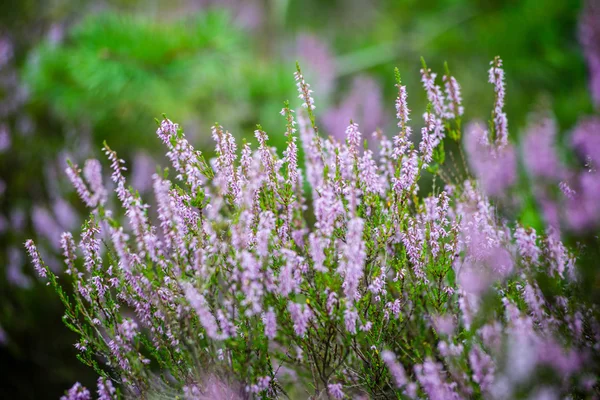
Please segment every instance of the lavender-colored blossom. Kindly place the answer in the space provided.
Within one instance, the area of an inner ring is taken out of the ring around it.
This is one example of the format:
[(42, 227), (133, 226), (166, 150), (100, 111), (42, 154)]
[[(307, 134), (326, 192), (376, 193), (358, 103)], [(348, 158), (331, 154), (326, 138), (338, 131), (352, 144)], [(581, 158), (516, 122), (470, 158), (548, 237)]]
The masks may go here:
[(458, 399), (459, 397), (455, 390), (455, 384), (449, 383), (445, 381), (445, 373), (442, 368), (441, 364), (435, 362), (430, 358), (428, 357), (423, 364), (415, 365), (415, 373), (420, 384), (429, 399), (436, 400)]
[(482, 392), (488, 392), (494, 382), (494, 378), (495, 366), (491, 357), (487, 354), (478, 346), (474, 346), (469, 353), (468, 357), (473, 373), (472, 379), (480, 386)]
[(84, 177), (88, 183), (92, 193), (92, 197), (91, 202), (95, 204), (103, 205), (105, 203), (107, 194), (102, 181), (102, 172), (101, 165), (99, 161), (95, 159), (90, 159), (85, 162), (83, 173)]
[(382, 360), (384, 361), (391, 375), (394, 380), (395, 385), (400, 388), (408, 384), (408, 380), (405, 371), (401, 364), (397, 363), (396, 355), (392, 352), (388, 350), (381, 351)]
[(383, 195), (386, 188), (386, 184), (384, 176), (380, 172), (378, 165), (373, 158), (373, 154), (371, 150), (365, 150), (365, 151), (358, 164), (359, 176), (360, 181), (364, 186), (364, 190), (367, 192)]
[(495, 59), (490, 62), (491, 67), (489, 70), (489, 83), (494, 84), (495, 100), (493, 112), (493, 116), (495, 139), (495, 144), (501, 148), (508, 144), (508, 124), (505, 112), (503, 111), (505, 99), (505, 92), (504, 71), (502, 67), (502, 61), (499, 57), (495, 57)]
[(88, 389), (84, 387), (78, 382), (69, 389), (65, 396), (61, 396), (61, 400), (91, 400), (92, 398), (90, 393)]
[(190, 283), (186, 283), (183, 287), (186, 299), (188, 300), (190, 304), (196, 312), (202, 326), (205, 330), (208, 337), (218, 340), (222, 339), (222, 337), (218, 332), (218, 327), (217, 322), (208, 305), (204, 296), (197, 291)]
[(309, 242), (310, 254), (314, 264), (313, 266), (316, 271), (323, 272), (327, 272), (327, 268), (323, 265), (326, 259), (324, 251), (326, 244), (326, 240), (318, 236), (314, 233), (309, 234)]
[(310, 112), (315, 109), (314, 100), (312, 96), (313, 91), (310, 88), (310, 84), (306, 83), (302, 74), (298, 68), (298, 71), (293, 74), (297, 83), (296, 84), (299, 94), (298, 98), (304, 101), (303, 102), (302, 106), (308, 109)]
[(356, 325), (358, 318), (358, 314), (356, 310), (357, 309), (350, 308), (346, 308), (344, 312), (344, 316), (345, 326), (347, 331), (352, 334), (356, 334)]
[(97, 386), (98, 400), (113, 400), (117, 398), (116, 394), (116, 390), (113, 385), (111, 379), (99, 377), (97, 382)]
[(46, 268), (43, 263), (38, 252), (37, 248), (34, 243), (31, 239), (30, 239), (25, 242), (25, 246), (28, 252), (33, 264), (34, 268), (40, 277), (44, 278), (47, 276), (47, 272)]
[(402, 161), (401, 174), (399, 179), (394, 178), (393, 182), (393, 186), (395, 191), (400, 194), (404, 191), (411, 191), (416, 183), (418, 177), (419, 171), (419, 162), (418, 157), (416, 151), (413, 151), (404, 157), (403, 157)]
[(443, 78), (446, 96), (448, 100), (448, 111), (444, 117), (448, 119), (457, 119), (464, 114), (464, 108), (462, 105), (461, 89), (459, 84), (453, 76), (445, 75), (444, 74)]
[(345, 133), (346, 135), (346, 139), (348, 144), (349, 152), (355, 157), (357, 157), (360, 150), (361, 144), (361, 139), (362, 135), (358, 130), (358, 124), (352, 122), (346, 129)]
[(514, 235), (518, 250), (520, 255), (526, 259), (530, 262), (535, 263), (538, 261), (541, 251), (537, 244), (537, 237), (535, 229), (531, 228), (526, 229), (520, 226), (515, 230)]
[(444, 117), (446, 114), (446, 106), (444, 96), (442, 91), (438, 84), (436, 86), (435, 81), (437, 75), (436, 73), (432, 73), (430, 69), (425, 67), (420, 70), (421, 75), (421, 79), (424, 88), (426, 92), (428, 101), (432, 104), (435, 114), (439, 117)]
[(263, 322), (265, 326), (265, 336), (271, 340), (275, 339), (277, 331), (276, 314), (271, 306), (268, 311), (264, 314), (263, 318)]
[(563, 181), (559, 182), (559, 187), (564, 196), (569, 199), (574, 199), (576, 194), (575, 190), (572, 189), (567, 182)]
[(71, 182), (73, 186), (82, 200), (87, 206), (92, 208), (96, 206), (97, 203), (94, 200), (91, 194), (80, 175), (80, 171), (76, 165), (70, 164), (65, 171)]
[(421, 129), (422, 138), (419, 146), (419, 150), (423, 159), (425, 162), (424, 166), (432, 161), (432, 157), (435, 144), (434, 132), (435, 128), (435, 116), (431, 113), (425, 113), (423, 117), (425, 121), (425, 126)]
[(359, 281), (362, 277), (366, 255), (364, 242), (362, 236), (363, 235), (364, 221), (359, 218), (354, 218), (348, 222), (348, 231), (346, 237), (346, 241), (344, 253), (344, 263), (340, 266), (339, 271), (344, 279), (343, 287), (345, 296), (351, 303), (359, 299), (358, 288)]
[(338, 383), (329, 383), (327, 389), (329, 394), (332, 398), (337, 399), (342, 399), (345, 397), (342, 384)]
[(408, 124), (410, 111), (407, 102), (407, 97), (406, 86), (397, 83), (396, 86), (398, 89), (398, 95), (395, 102), (396, 112), (396, 117), (398, 120), (397, 124), (401, 131), (393, 138), (394, 145), (393, 154), (393, 158), (397, 159), (404, 155), (410, 146), (410, 141), (409, 139), (412, 133), (412, 129)]
[(297, 336), (304, 337), (306, 333), (308, 328), (308, 324), (310, 320), (313, 316), (311, 309), (305, 305), (300, 304), (293, 302), (289, 302), (287, 307), (291, 317), (293, 324), (294, 330)]

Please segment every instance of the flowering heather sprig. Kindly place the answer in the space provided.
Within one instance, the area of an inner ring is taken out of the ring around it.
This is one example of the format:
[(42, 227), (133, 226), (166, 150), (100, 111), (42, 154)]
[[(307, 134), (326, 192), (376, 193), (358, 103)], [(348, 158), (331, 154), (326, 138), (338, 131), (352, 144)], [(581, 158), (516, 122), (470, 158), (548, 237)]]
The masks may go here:
[(65, 171), (72, 184), (80, 198), (87, 206), (91, 208), (96, 207), (97, 203), (88, 189), (81, 177), (81, 172), (78, 168), (77, 165), (69, 163), (69, 164)]
[(90, 159), (85, 162), (83, 174), (91, 189), (93, 194), (91, 199), (91, 203), (96, 204), (102, 205), (106, 202), (107, 193), (102, 181), (102, 170), (101, 165), (99, 161), (95, 159)]
[(73, 385), (73, 387), (67, 392), (66, 396), (62, 396), (60, 400), (91, 400), (92, 398), (90, 393), (88, 389), (84, 387), (78, 382)]
[(117, 392), (113, 385), (111, 380), (103, 377), (98, 378), (97, 386), (98, 400), (112, 400), (117, 398), (116, 394)]
[[(538, 367), (557, 375), (553, 388), (562, 398), (576, 391), (590, 397), (594, 386), (580, 386), (587, 375), (597, 376), (600, 333), (597, 309), (580, 300), (575, 259), (556, 231), (541, 233), (500, 218), (501, 213), (486, 195), (490, 181), (461, 180), (443, 164), (443, 142), (460, 138), (460, 121), (451, 119), (459, 109), (446, 103), (429, 70), (423, 73), (432, 99), (441, 102), (426, 113), (423, 140), (418, 149), (409, 140), (407, 89), (398, 82), (397, 110), (400, 131), (393, 142), (378, 132), (380, 150), (363, 149), (357, 125), (349, 125), (347, 141), (322, 140), (317, 133), (311, 106), (296, 113), (310, 191), (305, 200), (296, 146), (294, 115), (286, 102), (282, 113), (286, 121), (287, 147), (282, 155), (268, 145), (268, 135), (260, 127), (256, 130), (257, 148), (245, 143), (238, 158), (234, 136), (215, 125), (216, 158), (208, 162), (187, 142), (181, 128), (165, 118), (156, 133), (165, 144), (176, 175), (172, 181), (166, 173), (153, 175), (154, 199), (152, 208), (126, 183), (124, 162), (105, 145), (121, 213), (108, 209), (114, 202), (101, 200), (84, 226), (79, 244), (73, 234), (57, 232), (73, 288), (67, 292), (59, 286), (63, 280), (46, 269), (32, 241), (25, 243), (36, 270), (54, 286), (66, 308), (64, 321), (79, 337), (76, 344), (81, 360), (99, 371), (98, 394), (104, 400), (125, 397), (152, 397), (158, 389), (171, 397), (183, 394), (185, 398), (283, 398), (290, 387), (306, 390), (307, 396), (433, 399), (497, 397), (499, 388), (511, 398), (525, 385), (533, 391), (540, 390)], [(503, 161), (512, 146), (500, 147), (484, 133), (477, 137), (485, 152), (479, 155)], [(79, 178), (90, 196), (101, 192), (99, 166), (90, 161), (85, 183)], [(447, 77), (447, 102), (459, 105), (458, 83)], [(419, 179), (429, 173), (437, 174), (432, 190)], [(68, 395), (89, 397), (77, 384)], [(309, 90), (297, 71), (300, 91)], [(550, 294), (542, 283), (550, 281)], [(446, 184), (441, 191), (436, 178)], [(118, 393), (110, 382), (119, 383)]]
[(280, 114), (286, 118), (286, 129), (287, 147), (284, 153), (285, 159), (284, 159), (287, 164), (287, 180), (293, 189), (295, 189), (299, 182), (298, 159), (298, 148), (296, 143), (297, 137), (295, 136), (296, 130), (295, 126), (296, 122), (293, 117), (294, 111), (289, 108), (287, 101)]
[(443, 77), (444, 84), (445, 88), (446, 97), (449, 101), (448, 106), (448, 111), (444, 117), (448, 119), (459, 119), (464, 113), (464, 108), (462, 104), (461, 88), (456, 79), (452, 76), (451, 76), (447, 65), (445, 63), (446, 73)]
[(315, 107), (314, 102), (312, 96), (313, 91), (310, 88), (309, 84), (305, 82), (304, 78), (300, 69), (299, 65), (297, 65), (297, 70), (294, 74), (299, 95), (298, 98), (304, 101), (302, 104), (302, 107), (307, 108), (310, 116)]
[(423, 117), (425, 124), (421, 131), (422, 137), (421, 141), (419, 145), (419, 149), (425, 166), (432, 161), (433, 152), (435, 144), (435, 139), (434, 135), (435, 125), (436, 124), (434, 115), (430, 112), (426, 112)]
[(531, 228), (525, 229), (523, 227), (519, 226), (516, 230), (514, 235), (516, 242), (518, 250), (521, 256), (527, 259), (534, 264), (537, 263), (541, 253), (541, 251), (537, 243), (537, 237), (535, 229)]
[(399, 120), (397, 124), (401, 131), (394, 137), (394, 143), (393, 158), (397, 159), (404, 155), (410, 146), (410, 142), (409, 138), (412, 133), (412, 128), (407, 124), (410, 120), (409, 115), (410, 111), (408, 107), (406, 86), (401, 84), (400, 75), (398, 69), (395, 70), (396, 76), (396, 86), (398, 89), (398, 95), (395, 102), (396, 110), (396, 118)]
[(569, 186), (567, 182), (563, 181), (559, 182), (559, 187), (561, 191), (564, 195), (566, 197), (569, 199), (574, 199), (576, 194), (575, 190), (574, 190)]
[(435, 82), (437, 75), (436, 73), (432, 73), (425, 63), (424, 59), (422, 57), (422, 68), (420, 71), (421, 75), (421, 79), (424, 88), (426, 92), (428, 101), (432, 104), (434, 113), (441, 118), (445, 117), (447, 113), (447, 107), (445, 103), (445, 99), (442, 91), (439, 85), (438, 86)]
[(504, 71), (502, 67), (502, 61), (500, 57), (495, 57), (495, 59), (490, 63), (489, 76), (488, 82), (494, 85), (495, 99), (492, 115), (492, 119), (494, 126), (494, 134), (495, 142), (499, 148), (508, 145), (508, 122), (506, 114), (503, 110), (505, 102), (505, 92)]
[(45, 278), (47, 274), (47, 271), (42, 261), (38, 252), (37, 248), (32, 240), (30, 239), (25, 242), (25, 246), (32, 261), (34, 268), (40, 277)]
[(216, 125), (212, 127), (212, 137), (216, 144), (216, 151), (217, 155), (216, 166), (216, 173), (221, 174), (221, 178), (227, 181), (228, 193), (235, 201), (239, 201), (240, 193), (241, 189), (239, 180), (234, 164), (237, 158), (237, 147), (233, 135), (227, 131), (224, 132), (220, 126)]
[(342, 384), (338, 383), (331, 383), (329, 384), (328, 385), (328, 389), (327, 389), (330, 396), (334, 399), (344, 399), (345, 395), (342, 388)]

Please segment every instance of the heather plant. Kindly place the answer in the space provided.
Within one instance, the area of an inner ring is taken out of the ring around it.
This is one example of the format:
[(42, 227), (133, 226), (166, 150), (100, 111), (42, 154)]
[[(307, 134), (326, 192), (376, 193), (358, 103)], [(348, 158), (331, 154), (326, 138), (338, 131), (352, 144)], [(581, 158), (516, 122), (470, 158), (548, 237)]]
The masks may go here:
[[(100, 399), (123, 397), (162, 398), (432, 398), (526, 398), (591, 397), (599, 395), (597, 379), (600, 330), (595, 307), (579, 300), (576, 254), (562, 243), (556, 230), (541, 232), (503, 218), (476, 179), (467, 177), (463, 162), (446, 163), (446, 146), (461, 139), (464, 121), (460, 86), (447, 69), (441, 80), (423, 62), (422, 81), (429, 104), (422, 116), (421, 142), (414, 141), (406, 89), (397, 72), (397, 131), (392, 140), (375, 131), (376, 149), (369, 148), (359, 126), (351, 121), (345, 131), (345, 143), (320, 136), (312, 91), (298, 66), (295, 77), (302, 108), (295, 112), (287, 102), (281, 111), (287, 144), (282, 156), (271, 146), (266, 132), (258, 125), (254, 133), (257, 147), (245, 142), (238, 146), (232, 134), (217, 123), (212, 128), (216, 157), (209, 160), (192, 146), (179, 126), (164, 117), (156, 131), (173, 166), (153, 174), (154, 206), (125, 181), (125, 162), (106, 144), (103, 149), (110, 161), (115, 200), (104, 183), (99, 160), (89, 160), (83, 169), (69, 163), (66, 173), (91, 213), (80, 235), (62, 233), (61, 240), (67, 276), (59, 277), (44, 264), (32, 240), (25, 243), (37, 273), (55, 288), (65, 307), (64, 323), (79, 336), (79, 359), (99, 373), (97, 393)], [(495, 158), (510, 148), (502, 61), (495, 57), (488, 72), (495, 99), (488, 128), (481, 128), (479, 143)], [(90, 399), (90, 391), (76, 383), (63, 399)], [(433, 175), (433, 187), (421, 186), (421, 177)], [(67, 296), (62, 286), (73, 284), (73, 296)], [(304, 155), (304, 169), (298, 168), (300, 147)]]

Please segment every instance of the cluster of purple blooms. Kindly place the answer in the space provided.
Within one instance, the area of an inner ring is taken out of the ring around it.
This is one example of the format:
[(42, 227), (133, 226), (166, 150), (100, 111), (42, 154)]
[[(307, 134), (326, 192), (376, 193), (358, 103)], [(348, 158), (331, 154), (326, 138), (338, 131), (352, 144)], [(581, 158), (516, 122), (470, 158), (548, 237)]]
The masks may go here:
[[(99, 399), (172, 394), (184, 399), (293, 397), (447, 399), (478, 398), (557, 398), (571, 394), (586, 396), (599, 395), (597, 378), (600, 329), (597, 310), (573, 299), (579, 283), (574, 255), (561, 241), (556, 230), (541, 232), (504, 220), (486, 195), (486, 181), (458, 178), (459, 174), (445, 167), (443, 141), (460, 140), (463, 110), (459, 84), (447, 71), (441, 88), (431, 70), (424, 65), (421, 77), (430, 105), (424, 115), (421, 142), (413, 143), (406, 89), (398, 77), (396, 107), (399, 131), (391, 140), (375, 131), (378, 149), (369, 149), (357, 123), (349, 122), (345, 144), (318, 134), (311, 91), (299, 68), (295, 75), (303, 107), (295, 113), (286, 102), (281, 112), (286, 126), (287, 147), (280, 158), (260, 126), (255, 131), (258, 149), (244, 143), (240, 153), (233, 135), (217, 124), (211, 129), (217, 156), (209, 161), (189, 143), (179, 126), (165, 118), (158, 129), (176, 178), (171, 182), (168, 169), (153, 175), (154, 203), (151, 207), (125, 180), (125, 163), (107, 145), (104, 149), (110, 162), (116, 200), (107, 195), (99, 162), (89, 160), (82, 171), (71, 163), (66, 172), (84, 203), (92, 210), (79, 239), (65, 232), (60, 240), (73, 295), (63, 292), (57, 276), (43, 263), (33, 241), (25, 243), (36, 271), (55, 287), (66, 308), (64, 323), (81, 337), (76, 346), (81, 360), (99, 373)], [(477, 144), (500, 158), (509, 147), (501, 59), (495, 58), (488, 74), (496, 95), (489, 131), (482, 129)], [(76, 383), (64, 399), (91, 399), (91, 393)], [(428, 194), (420, 184), (420, 177), (433, 172), (435, 184)], [(304, 155), (304, 169), (299, 166), (297, 132)], [(539, 282), (552, 282), (552, 293), (545, 292)]]

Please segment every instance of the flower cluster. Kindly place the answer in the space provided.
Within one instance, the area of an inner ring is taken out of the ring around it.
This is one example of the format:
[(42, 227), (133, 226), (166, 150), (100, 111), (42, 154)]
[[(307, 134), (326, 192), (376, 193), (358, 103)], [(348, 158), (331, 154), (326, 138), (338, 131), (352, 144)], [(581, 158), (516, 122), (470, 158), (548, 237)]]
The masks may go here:
[[(83, 201), (93, 210), (77, 244), (74, 234), (63, 234), (61, 242), (74, 294), (69, 297), (61, 288), (58, 277), (42, 262), (33, 242), (26, 242), (36, 270), (55, 287), (66, 308), (64, 322), (81, 337), (77, 345), (80, 359), (101, 375), (98, 385), (99, 398), (110, 399), (123, 395), (148, 397), (159, 390), (189, 399), (205, 398), (216, 392), (234, 398), (273, 398), (287, 395), (342, 398), (423, 398), (440, 399), (483, 398), (510, 399), (543, 393), (590, 395), (597, 389), (599, 326), (596, 309), (578, 301), (575, 258), (554, 231), (540, 232), (504, 220), (474, 179), (459, 180), (444, 164), (444, 141), (460, 139), (462, 109), (459, 84), (448, 73), (444, 77), (446, 96), (435, 81), (436, 75), (424, 66), (421, 77), (431, 105), (425, 114), (421, 144), (412, 143), (406, 89), (398, 77), (396, 106), (399, 131), (392, 141), (380, 135), (379, 157), (362, 146), (360, 127), (350, 121), (344, 143), (321, 137), (316, 129), (311, 92), (298, 67), (296, 78), (304, 108), (294, 114), (287, 103), (282, 110), (288, 141), (283, 158), (268, 144), (268, 136), (259, 126), (255, 133), (259, 148), (244, 144), (239, 159), (234, 137), (217, 125), (213, 128), (217, 157), (209, 161), (188, 142), (179, 126), (165, 118), (157, 130), (176, 173), (174, 182), (168, 179), (169, 171), (154, 175), (154, 207), (126, 184), (123, 161), (106, 146), (121, 211), (113, 208), (102, 189), (98, 163), (89, 162), (82, 180), (75, 165), (67, 170)], [(501, 151), (508, 146), (502, 64), (498, 57), (489, 71), (496, 95), (488, 143)], [(426, 192), (419, 179), (430, 172), (445, 183)], [(305, 177), (297, 159), (296, 125), (305, 154)], [(66, 394), (68, 399), (91, 397), (78, 384)], [(311, 190), (303, 190), (306, 177)]]

